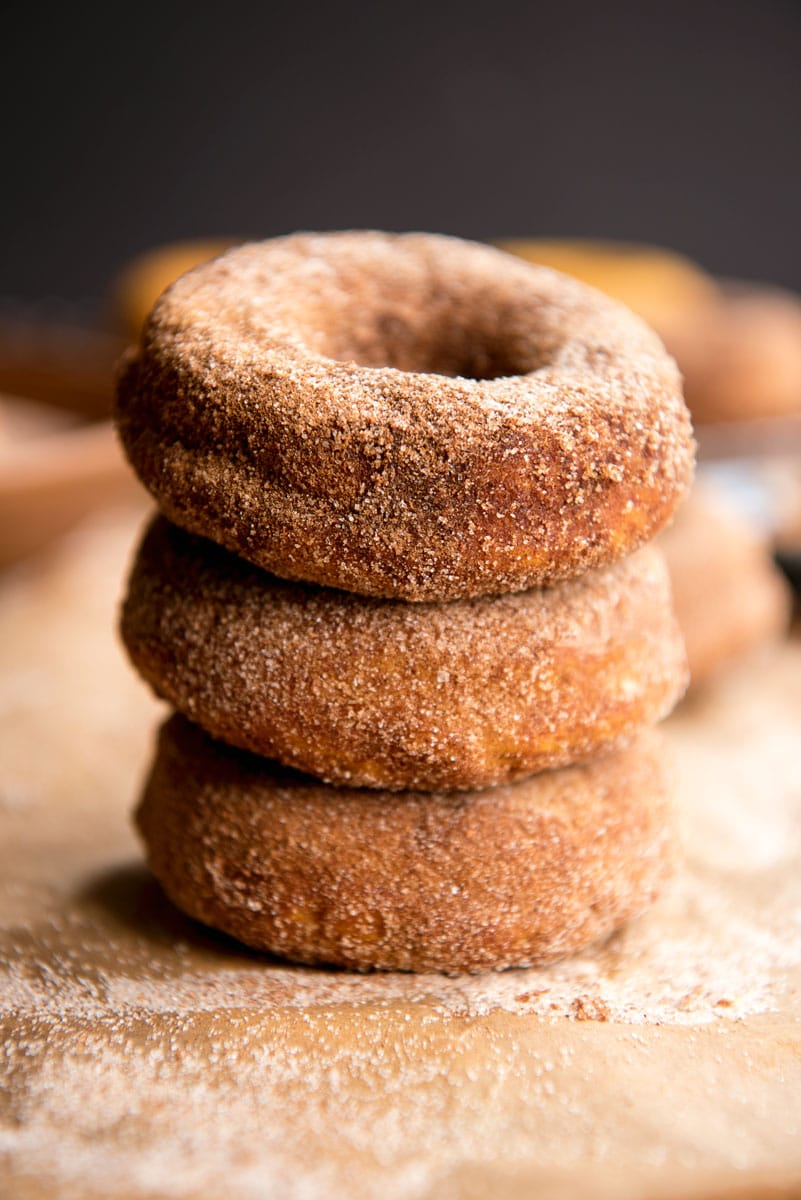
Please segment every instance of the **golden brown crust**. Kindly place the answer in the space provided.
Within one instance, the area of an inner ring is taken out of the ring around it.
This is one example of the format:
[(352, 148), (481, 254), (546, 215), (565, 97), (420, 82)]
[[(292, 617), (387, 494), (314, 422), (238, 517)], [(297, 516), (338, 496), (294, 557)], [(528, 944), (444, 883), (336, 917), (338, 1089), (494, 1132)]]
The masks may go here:
[(241, 247), (187, 274), (163, 294), (145, 328), (139, 350), (126, 363), (118, 387), (118, 424), (129, 458), (169, 519), (288, 579), (302, 579), (359, 593), (421, 601), (500, 593), (567, 578), (623, 556), (664, 524), (685, 492), (692, 472), (693, 444), (677, 370), (656, 336), (627, 310), (576, 282), (482, 246), (430, 235), (362, 233), (293, 236)]
[(217, 738), (336, 783), (362, 787), (433, 790), (483, 787), (568, 763), (630, 738), (634, 730), (666, 716), (687, 684), (684, 647), (672, 613), (667, 573), (659, 553), (647, 546), (621, 562), (549, 589), (440, 604), (410, 605), (281, 581), (158, 518), (148, 531), (137, 556), (122, 617), (122, 635), (134, 664), (155, 691)]
[(671, 579), (676, 615), (685, 641), (692, 686), (705, 684), (732, 662), (787, 632), (791, 607), (790, 591), (781, 573), (774, 563), (768, 546), (750, 526), (709, 491), (697, 488), (680, 508), (672, 526), (660, 536), (659, 544), (665, 555)]
[(514, 785), (470, 793), (393, 793), (333, 788), (208, 738), (182, 717), (174, 716), (162, 728), (155, 761), (137, 817), (153, 870), (169, 895), (184, 911), (250, 945), (302, 963), (328, 962), (348, 967), (459, 972), (545, 962), (593, 942), (648, 905), (663, 884), (671, 865), (672, 827), (658, 740), (649, 732), (630, 747), (583, 765), (540, 774)]

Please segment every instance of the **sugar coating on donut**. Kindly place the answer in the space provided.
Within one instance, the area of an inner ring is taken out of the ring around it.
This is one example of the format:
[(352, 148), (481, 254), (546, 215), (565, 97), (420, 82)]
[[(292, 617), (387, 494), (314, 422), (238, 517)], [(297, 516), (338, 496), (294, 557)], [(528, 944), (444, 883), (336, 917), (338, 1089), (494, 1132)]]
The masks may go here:
[(693, 443), (678, 372), (656, 335), (626, 309), (585, 285), (488, 247), (432, 235), (356, 232), (288, 237), (240, 247), (186, 274), (162, 295), (120, 375), (117, 418), (123, 442), (135, 468), (168, 518), (277, 574), (359, 593), (418, 601), (502, 593), (568, 578), (623, 556), (662, 527), (687, 489), (692, 472)]
[(134, 664), (155, 691), (217, 738), (339, 784), (387, 788), (452, 789), (488, 786), (573, 761), (630, 738), (636, 729), (661, 719), (673, 706), (687, 685), (684, 647), (672, 611), (667, 573), (660, 554), (648, 545), (620, 562), (550, 588), (441, 604), (380, 600), (280, 580), (159, 518), (150, 526), (137, 555), (122, 616), (122, 635)]
[(652, 732), (640, 736), (631, 748), (500, 788), (464, 793), (388, 793), (328, 786), (212, 740), (183, 718), (175, 715), (162, 729), (153, 768), (137, 816), (152, 868), (171, 898), (186, 912), (248, 944), (300, 962), (330, 962), (348, 967), (459, 972), (541, 963), (576, 950), (600, 938), (649, 904), (661, 889), (672, 867), (673, 828), (659, 741)]

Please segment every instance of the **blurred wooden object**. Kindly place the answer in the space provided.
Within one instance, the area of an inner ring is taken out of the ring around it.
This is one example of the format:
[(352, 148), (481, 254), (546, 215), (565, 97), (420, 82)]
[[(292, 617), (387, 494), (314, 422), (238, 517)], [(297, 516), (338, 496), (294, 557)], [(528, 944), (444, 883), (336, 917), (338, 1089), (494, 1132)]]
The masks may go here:
[(75, 525), (86, 514), (142, 492), (123, 456), (110, 420), (88, 423), (62, 409), (28, 400), (0, 396), (0, 567), (34, 553)]
[(0, 308), (0, 567), (37, 552), (88, 514), (134, 493), (139, 489), (118, 445), (111, 421), (116, 365), (127, 343), (123, 337), (95, 327), (71, 309), (53, 308), (52, 304)]
[(54, 320), (35, 311), (15, 308), (11, 311), (0, 311), (0, 393), (32, 399), (92, 418), (109, 417), (112, 408), (116, 364), (125, 348), (126, 340), (118, 335), (86, 326), (73, 318)]

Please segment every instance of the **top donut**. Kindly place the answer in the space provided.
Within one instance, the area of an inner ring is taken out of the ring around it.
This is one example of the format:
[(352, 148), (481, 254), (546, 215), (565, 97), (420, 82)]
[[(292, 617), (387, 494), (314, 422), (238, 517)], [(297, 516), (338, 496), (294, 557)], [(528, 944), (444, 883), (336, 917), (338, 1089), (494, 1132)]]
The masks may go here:
[(663, 526), (690, 485), (694, 445), (676, 366), (655, 334), (629, 311), (587, 286), (489, 247), (435, 235), (349, 232), (297, 235), (239, 247), (183, 276), (161, 296), (120, 376), (117, 421), (130, 460), (166, 515), (185, 530), (208, 537), (279, 576), (370, 595), (422, 601), (511, 592), (575, 576), (628, 553)]

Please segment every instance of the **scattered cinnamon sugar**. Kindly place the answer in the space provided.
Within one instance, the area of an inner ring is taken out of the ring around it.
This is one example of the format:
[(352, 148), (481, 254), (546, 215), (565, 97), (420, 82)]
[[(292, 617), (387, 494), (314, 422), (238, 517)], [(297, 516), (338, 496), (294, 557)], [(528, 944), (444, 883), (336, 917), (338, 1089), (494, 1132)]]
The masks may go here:
[(159, 711), (127, 669), (111, 635), (112, 613), (136, 521), (109, 517), (66, 545), (61, 556), (6, 577), (0, 595), (0, 700), (3, 773), (0, 809), (0, 1188), (13, 1195), (122, 1200), (219, 1195), (248, 1200), (268, 1194), (302, 1200), (339, 1194), (404, 1200), (519, 1193), (616, 1198), (724, 1195), (736, 1187), (801, 1179), (799, 1021), (801, 982), (801, 650), (795, 642), (745, 664), (669, 719), (687, 864), (658, 906), (604, 944), (550, 967), (475, 977), (364, 975), (291, 967), (254, 954), (176, 914), (147, 875), (128, 818)]

